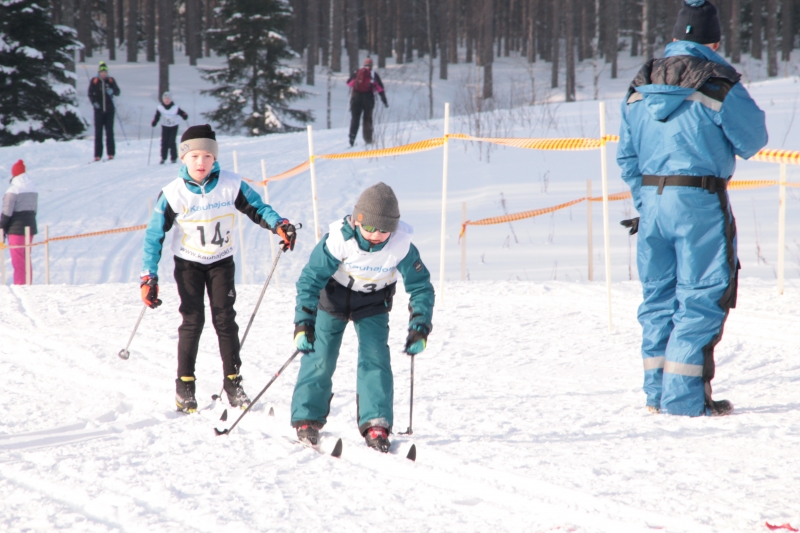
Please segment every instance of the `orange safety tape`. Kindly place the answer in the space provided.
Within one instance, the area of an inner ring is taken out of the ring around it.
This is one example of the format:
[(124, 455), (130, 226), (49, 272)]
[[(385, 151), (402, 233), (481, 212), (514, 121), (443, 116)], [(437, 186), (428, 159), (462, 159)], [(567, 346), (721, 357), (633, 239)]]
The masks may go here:
[(247, 182), (262, 186), (271, 181), (276, 181), (290, 178), (304, 172), (310, 168), (310, 161), (306, 159), (306, 161), (289, 170), (274, 176), (269, 177), (265, 180), (257, 181), (242, 177)]
[(127, 232), (143, 230), (147, 228), (146, 224), (143, 225), (93, 232), (75, 235), (52, 237), (47, 240), (33, 243), (28, 245), (10, 246), (0, 243), (0, 249), (5, 248), (11, 249), (16, 248), (20, 248), (40, 246), (48, 243), (49, 242), (75, 239), (80, 238)]
[(800, 165), (800, 152), (796, 151), (772, 149), (762, 149), (754, 156), (749, 159), (752, 161), (759, 161), (775, 163), (783, 163), (796, 165)]
[(319, 159), (352, 159), (382, 157), (386, 157), (431, 150), (443, 146), (446, 138), (440, 137), (425, 140), (408, 144), (390, 148), (353, 152), (330, 154), (325, 154), (315, 155)]
[(485, 142), (519, 148), (542, 150), (589, 150), (601, 148), (602, 143), (600, 139), (586, 138), (495, 138), (475, 137), (463, 134), (449, 134), (449, 138), (472, 141)]
[[(566, 208), (587, 200), (585, 197), (561, 204), (545, 208), (517, 213), (508, 215), (487, 218), (476, 221), (467, 221), (462, 224), (462, 229), (459, 235), (459, 240), (464, 236), (467, 225), (491, 225), (505, 223), (538, 216)], [(631, 194), (629, 191), (612, 194), (608, 196), (609, 201), (616, 201), (631, 198)], [(604, 200), (602, 197), (591, 197), (590, 200), (595, 202)]]

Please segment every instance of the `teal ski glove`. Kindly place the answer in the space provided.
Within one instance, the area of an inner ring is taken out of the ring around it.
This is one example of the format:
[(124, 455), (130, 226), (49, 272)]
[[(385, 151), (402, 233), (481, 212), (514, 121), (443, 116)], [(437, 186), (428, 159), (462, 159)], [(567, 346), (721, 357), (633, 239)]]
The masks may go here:
[(304, 322), (296, 324), (294, 342), (297, 349), (302, 353), (306, 354), (314, 351), (313, 344), (315, 340), (314, 325)]
[(426, 347), (428, 334), (430, 330), (425, 325), (415, 324), (410, 326), (408, 335), (406, 340), (405, 353), (409, 355), (416, 355), (422, 352)]

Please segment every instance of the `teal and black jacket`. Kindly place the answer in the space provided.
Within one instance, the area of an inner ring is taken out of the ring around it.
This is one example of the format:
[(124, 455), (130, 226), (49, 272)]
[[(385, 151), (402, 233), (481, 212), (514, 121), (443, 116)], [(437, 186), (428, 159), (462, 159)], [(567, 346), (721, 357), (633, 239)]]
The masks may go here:
[[(356, 320), (391, 311), (393, 298), (396, 288), (396, 282), (381, 290), (369, 293), (354, 291), (336, 281), (332, 277), (342, 263), (331, 254), (326, 244), (328, 235), (327, 233), (313, 250), (308, 263), (304, 268), (296, 285), (297, 289), (295, 323), (315, 324), (317, 308), (343, 320)], [(429, 332), (432, 328), (432, 315), (434, 304), (434, 290), (430, 280), (430, 273), (422, 262), (417, 248), (410, 243), (408, 254), (397, 264), (397, 270), (403, 278), (405, 289), (409, 296), (410, 326), (418, 325), (424, 327)], [(341, 229), (345, 240), (355, 239), (360, 249), (369, 252), (379, 252), (391, 239), (377, 245), (373, 245), (362, 237), (359, 232), (346, 222)]]

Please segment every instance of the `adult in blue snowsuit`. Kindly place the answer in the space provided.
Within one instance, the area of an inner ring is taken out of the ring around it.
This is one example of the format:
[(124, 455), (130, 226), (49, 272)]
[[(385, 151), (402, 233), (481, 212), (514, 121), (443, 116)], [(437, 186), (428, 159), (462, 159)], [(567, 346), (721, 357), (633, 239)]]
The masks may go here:
[(370, 447), (386, 452), (389, 448), (388, 436), (393, 424), (393, 380), (388, 342), (389, 320), (398, 273), (403, 277), (405, 290), (409, 295), (410, 320), (404, 352), (414, 355), (424, 350), (432, 325), (434, 294), (429, 272), (421, 260), (418, 250), (411, 242), (413, 228), (401, 221), (397, 198), (389, 186), (379, 182), (362, 193), (351, 215), (332, 223), (329, 231), (315, 248), (297, 283), (295, 344), (304, 354), (293, 395), (291, 420), (299, 439), (314, 444), (318, 442), (319, 431), (327, 421), (332, 397), (332, 376), (335, 370), (344, 331), (349, 320), (353, 321), (358, 339), (357, 406), (359, 430)]
[(715, 52), (720, 42), (720, 25), (715, 7), (704, 0), (685, 0), (673, 31), (674, 40), (666, 48), (664, 58), (647, 61), (635, 78), (622, 105), (622, 120), (617, 159), (624, 180), (630, 186), (639, 218), (622, 222), (634, 233), (638, 230), (638, 267), (644, 298), (638, 314), (643, 330), (644, 389), (650, 411), (689, 416), (729, 414), (734, 408), (729, 401), (712, 401), (710, 383), (715, 373), (714, 348), (720, 340), (729, 310), (735, 307), (739, 264), (736, 251), (736, 227), (726, 188), (735, 167), (735, 156), (750, 158), (768, 142), (764, 115), (739, 81), (740, 75)]

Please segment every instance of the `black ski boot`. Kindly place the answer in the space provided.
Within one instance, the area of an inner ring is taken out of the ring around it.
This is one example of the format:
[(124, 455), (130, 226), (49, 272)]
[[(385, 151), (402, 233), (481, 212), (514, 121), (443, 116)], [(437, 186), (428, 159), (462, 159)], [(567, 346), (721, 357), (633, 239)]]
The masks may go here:
[(310, 423), (300, 423), (302, 425), (296, 426), (297, 437), (299, 441), (315, 446), (319, 443), (319, 428)]
[(731, 414), (734, 409), (733, 404), (727, 400), (721, 400), (717, 401), (713, 400), (711, 396), (712, 390), (709, 382), (705, 382), (705, 405), (707, 412), (709, 412), (711, 416), (725, 416)]
[(368, 446), (384, 453), (388, 453), (390, 447), (390, 443), (388, 439), (388, 430), (385, 428), (377, 426), (369, 427), (364, 434), (364, 437)]
[(197, 402), (195, 396), (195, 380), (184, 381), (179, 377), (176, 381), (176, 405), (178, 410), (187, 413), (194, 413), (197, 409)]
[(228, 375), (224, 379), (223, 387), (227, 395), (229, 402), (232, 407), (240, 407), (243, 409), (247, 408), (251, 402), (241, 385), (243, 379), (241, 375), (236, 375), (232, 380)]

